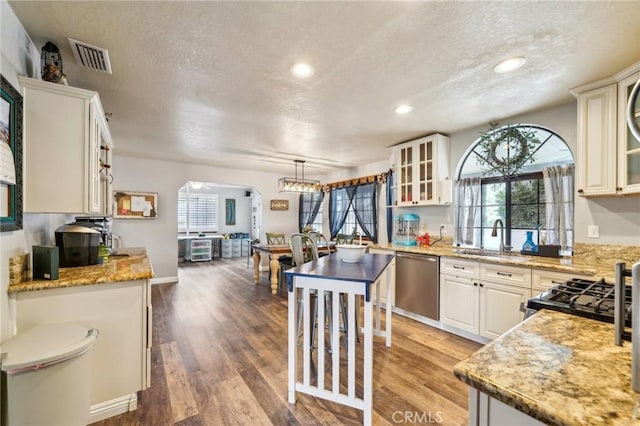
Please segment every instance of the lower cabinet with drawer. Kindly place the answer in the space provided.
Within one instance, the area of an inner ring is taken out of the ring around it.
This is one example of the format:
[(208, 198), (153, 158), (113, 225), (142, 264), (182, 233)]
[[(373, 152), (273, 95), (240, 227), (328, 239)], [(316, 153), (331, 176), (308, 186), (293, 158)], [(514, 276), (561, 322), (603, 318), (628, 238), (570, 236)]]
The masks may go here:
[(479, 334), (490, 339), (495, 339), (524, 320), (524, 313), (520, 310), (521, 304), (525, 304), (531, 295), (531, 273), (529, 268), (524, 268), (493, 264), (480, 264), (479, 299), (480, 310)]
[(470, 333), (482, 336), (493, 340), (523, 320), (524, 315), (520, 310), (521, 303), (526, 303), (531, 293), (531, 276), (530, 269), (443, 257), (441, 261), (441, 274), (440, 278), (441, 292), (440, 306), (442, 323)]

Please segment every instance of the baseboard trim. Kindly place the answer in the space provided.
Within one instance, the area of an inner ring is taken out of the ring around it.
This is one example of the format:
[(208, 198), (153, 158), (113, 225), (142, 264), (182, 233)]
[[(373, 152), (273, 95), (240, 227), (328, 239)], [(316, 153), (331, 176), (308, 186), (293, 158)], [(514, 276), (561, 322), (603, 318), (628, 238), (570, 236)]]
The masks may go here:
[(165, 277), (151, 278), (150, 283), (152, 285), (161, 284), (172, 283), (176, 283), (179, 281), (177, 276), (172, 276), (174, 277)]
[(115, 399), (92, 405), (90, 408), (89, 424), (137, 409), (137, 393), (131, 393), (133, 394), (123, 396)]

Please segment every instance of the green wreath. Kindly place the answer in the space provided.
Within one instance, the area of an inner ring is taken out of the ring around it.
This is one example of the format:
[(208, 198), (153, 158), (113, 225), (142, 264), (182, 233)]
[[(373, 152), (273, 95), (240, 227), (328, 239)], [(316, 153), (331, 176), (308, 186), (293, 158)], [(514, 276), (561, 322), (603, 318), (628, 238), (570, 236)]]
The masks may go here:
[[(531, 153), (540, 142), (534, 132), (520, 125), (515, 124), (506, 126), (501, 129), (495, 129), (496, 125), (492, 123), (492, 128), (488, 133), (483, 133), (478, 144), (480, 151), (478, 154), (478, 160), (481, 166), (485, 166), (484, 174), (488, 174), (492, 172), (497, 172), (505, 176), (512, 176), (529, 160), (533, 160)], [(499, 147), (506, 145), (507, 157), (499, 157), (497, 152)], [(511, 152), (515, 152), (517, 154), (511, 157)]]

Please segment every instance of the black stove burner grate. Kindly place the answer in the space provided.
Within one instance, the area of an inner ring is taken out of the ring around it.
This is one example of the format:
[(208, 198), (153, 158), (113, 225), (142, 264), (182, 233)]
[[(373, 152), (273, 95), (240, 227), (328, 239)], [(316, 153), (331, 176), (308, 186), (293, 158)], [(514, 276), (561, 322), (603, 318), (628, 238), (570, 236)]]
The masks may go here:
[[(575, 278), (555, 286), (549, 290), (529, 300), (527, 304), (528, 308), (533, 310), (548, 309), (581, 316), (600, 321), (614, 323), (614, 312), (615, 286), (603, 280), (594, 281)], [(631, 306), (632, 294), (630, 287), (626, 287), (625, 296), (625, 322), (627, 327), (631, 327)]]

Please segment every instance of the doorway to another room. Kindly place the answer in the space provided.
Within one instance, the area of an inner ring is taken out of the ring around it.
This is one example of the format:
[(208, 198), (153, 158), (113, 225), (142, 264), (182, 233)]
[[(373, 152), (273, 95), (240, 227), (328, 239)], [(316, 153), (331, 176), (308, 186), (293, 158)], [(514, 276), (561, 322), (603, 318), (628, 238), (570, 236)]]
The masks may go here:
[(178, 243), (178, 266), (192, 265), (202, 262), (214, 262), (221, 259), (232, 259), (247, 258), (250, 253), (250, 242), (258, 237), (262, 220), (261, 213), (261, 195), (252, 187), (204, 182), (188, 181), (178, 191), (177, 215), (178, 219), (177, 239)]

